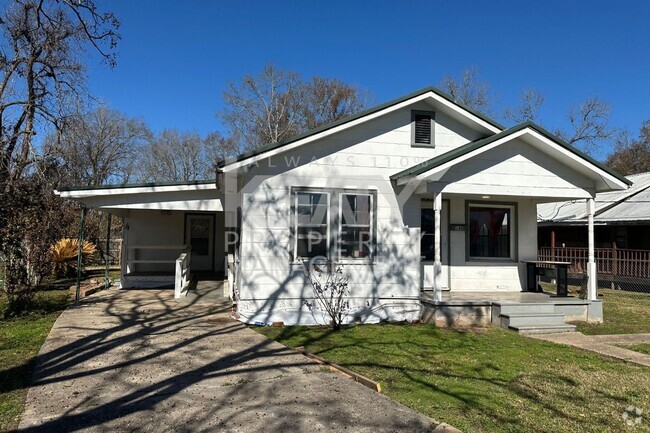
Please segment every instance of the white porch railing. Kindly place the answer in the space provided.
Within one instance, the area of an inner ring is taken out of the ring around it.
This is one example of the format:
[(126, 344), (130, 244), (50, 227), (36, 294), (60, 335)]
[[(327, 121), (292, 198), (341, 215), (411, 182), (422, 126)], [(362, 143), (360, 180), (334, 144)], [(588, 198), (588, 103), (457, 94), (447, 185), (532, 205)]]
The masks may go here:
[(236, 250), (234, 254), (230, 253), (227, 256), (227, 276), (229, 288), (229, 295), (233, 303), (237, 303), (239, 296), (239, 258), (238, 253)]
[(186, 246), (185, 250), (180, 255), (176, 260), (175, 275), (175, 299), (177, 299), (186, 296), (190, 286), (191, 278), (190, 270), (191, 256), (190, 246)]
[[(126, 259), (124, 260), (125, 274), (130, 274), (136, 271), (137, 264), (168, 264), (173, 265), (177, 260), (169, 253), (167, 254), (167, 258), (150, 258), (152, 257), (141, 258), (142, 254), (138, 252), (151, 251), (167, 251), (173, 253), (173, 249), (184, 253), (188, 247), (187, 245), (128, 245), (126, 248)], [(171, 270), (172, 266), (168, 268)]]

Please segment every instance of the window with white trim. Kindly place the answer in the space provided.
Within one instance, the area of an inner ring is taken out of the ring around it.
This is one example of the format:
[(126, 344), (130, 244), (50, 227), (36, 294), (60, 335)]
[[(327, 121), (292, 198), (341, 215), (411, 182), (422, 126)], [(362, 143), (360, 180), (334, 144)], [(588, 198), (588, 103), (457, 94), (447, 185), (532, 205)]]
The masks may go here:
[(468, 239), (469, 257), (472, 258), (514, 259), (514, 239), (513, 235), (514, 227), (515, 210), (514, 206), (507, 206), (488, 204), (482, 205), (474, 204), (470, 204), (468, 211), (469, 222), (468, 233)]
[(372, 219), (373, 215), (372, 204), (372, 200), (373, 196), (369, 194), (356, 194), (344, 193), (340, 195), (340, 224), (339, 228), (340, 242), (340, 258), (367, 258), (371, 256), (372, 228)]
[(370, 192), (341, 189), (331, 189), (327, 190), (298, 188), (293, 190), (293, 215), (294, 259), (299, 259), (319, 257), (348, 260), (363, 259), (368, 260), (373, 256), (375, 239), (374, 233), (376, 220), (375, 207), (376, 193)]
[(304, 192), (300, 191), (295, 193), (295, 219), (296, 257), (310, 258), (318, 256), (327, 256), (329, 240), (329, 194), (321, 192)]
[(421, 260), (430, 261), (434, 261), (435, 243), (435, 214), (433, 209), (429, 207), (421, 207), (421, 239), (420, 243), (421, 253)]

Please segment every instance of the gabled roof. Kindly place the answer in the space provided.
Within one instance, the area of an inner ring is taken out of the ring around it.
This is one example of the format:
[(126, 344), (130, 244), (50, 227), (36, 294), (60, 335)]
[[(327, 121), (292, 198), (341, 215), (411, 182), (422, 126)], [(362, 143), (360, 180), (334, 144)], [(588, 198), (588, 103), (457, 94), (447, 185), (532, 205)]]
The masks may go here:
[[(595, 197), (595, 222), (600, 223), (628, 222), (637, 221), (650, 221), (650, 172), (627, 176), (633, 184), (628, 190), (598, 193)], [(587, 221), (586, 205), (584, 200), (551, 203), (538, 204), (538, 222), (545, 224), (572, 224), (576, 223), (583, 224)]]
[(563, 140), (539, 126), (529, 121), (520, 124), (488, 137), (471, 142), (459, 147), (419, 164), (397, 173), (391, 176), (391, 180), (399, 180), (414, 177), (425, 173), (444, 164), (448, 163), (507, 137), (521, 131), (528, 129), (535, 131), (575, 155), (620, 181), (628, 185), (632, 184), (628, 179), (605, 166), (589, 156), (570, 145)]
[(432, 86), (429, 86), (414, 92), (379, 105), (350, 116), (346, 117), (279, 142), (266, 145), (258, 149), (251, 151), (245, 152), (236, 157), (219, 161), (216, 165), (220, 168), (258, 156), (270, 151), (283, 147), (295, 142), (335, 128), (389, 108), (430, 92), (461, 108), (468, 113), (489, 124), (498, 131), (505, 129), (503, 125), (465, 105), (454, 100), (452, 96)]

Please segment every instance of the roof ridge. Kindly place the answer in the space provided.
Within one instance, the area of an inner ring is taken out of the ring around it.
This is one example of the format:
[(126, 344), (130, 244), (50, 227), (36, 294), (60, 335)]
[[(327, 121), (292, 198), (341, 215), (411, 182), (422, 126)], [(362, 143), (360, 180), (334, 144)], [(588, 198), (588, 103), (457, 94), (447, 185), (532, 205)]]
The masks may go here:
[(480, 112), (458, 101), (450, 95), (434, 86), (431, 85), (418, 90), (359, 112), (329, 123), (293, 136), (279, 142), (267, 144), (257, 149), (246, 151), (232, 158), (228, 158), (217, 162), (217, 167), (221, 168), (233, 163), (239, 162), (244, 160), (289, 144), (296, 141), (350, 122), (408, 100), (428, 92), (431, 92), (445, 99), (471, 114), (499, 129), (503, 130), (507, 129), (506, 127), (495, 120)]

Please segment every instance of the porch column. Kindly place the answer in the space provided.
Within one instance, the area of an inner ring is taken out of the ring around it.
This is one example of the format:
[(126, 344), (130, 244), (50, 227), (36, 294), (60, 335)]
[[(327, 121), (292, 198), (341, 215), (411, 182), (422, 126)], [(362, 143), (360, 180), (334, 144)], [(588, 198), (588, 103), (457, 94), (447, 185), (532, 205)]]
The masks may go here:
[(434, 301), (438, 302), (442, 301), (441, 272), (441, 217), (442, 197), (442, 193), (434, 193), (434, 263), (433, 270), (434, 274), (433, 278), (434, 290)]
[(595, 260), (595, 250), (594, 227), (594, 223), (595, 203), (593, 198), (587, 199), (588, 229), (588, 252), (587, 275), (588, 281), (587, 288), (588, 292), (587, 294), (588, 300), (597, 300), (597, 270)]

